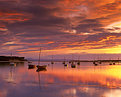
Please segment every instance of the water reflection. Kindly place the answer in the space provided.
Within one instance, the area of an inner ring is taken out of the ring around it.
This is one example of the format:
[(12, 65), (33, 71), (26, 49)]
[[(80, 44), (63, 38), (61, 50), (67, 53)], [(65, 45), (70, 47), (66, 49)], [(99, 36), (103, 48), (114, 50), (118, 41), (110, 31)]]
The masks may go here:
[[(110, 65), (106, 63), (102, 63), (101, 65), (95, 66), (93, 64), (89, 63), (80, 63), (80, 65), (77, 65), (76, 68), (71, 68), (71, 64), (68, 64), (68, 66), (64, 66), (61, 61), (61, 63), (56, 63), (48, 65), (46, 69), (37, 69), (36, 67), (33, 69), (28, 69), (28, 64), (26, 63), (17, 63), (16, 66), (10, 66), (7, 62), (6, 65), (0, 65), (0, 91), (4, 92), (0, 92), (0, 96), (3, 97), (36, 97), (40, 96), (45, 97), (80, 97), (80, 95), (82, 95), (81, 97), (120, 97), (121, 79), (121, 65)], [(47, 64), (49, 63), (45, 63), (43, 64)]]
[(47, 71), (47, 69), (45, 68), (37, 68), (36, 72)]
[(11, 66), (24, 66), (24, 62), (15, 62), (14, 64), (10, 64), (10, 62), (0, 62), (0, 67)]
[(14, 75), (16, 65), (14, 66), (10, 66), (10, 71), (8, 77), (9, 78), (5, 80), (9, 83), (15, 83), (15, 81), (13, 75), (14, 77), (13, 73)]

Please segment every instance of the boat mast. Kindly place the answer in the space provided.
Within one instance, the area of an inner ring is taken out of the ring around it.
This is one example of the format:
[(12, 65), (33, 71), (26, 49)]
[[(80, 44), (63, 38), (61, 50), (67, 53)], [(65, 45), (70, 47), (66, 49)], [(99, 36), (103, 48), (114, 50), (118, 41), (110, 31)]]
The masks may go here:
[(40, 65), (40, 58), (41, 50), (41, 46), (40, 49), (39, 56), (38, 65)]

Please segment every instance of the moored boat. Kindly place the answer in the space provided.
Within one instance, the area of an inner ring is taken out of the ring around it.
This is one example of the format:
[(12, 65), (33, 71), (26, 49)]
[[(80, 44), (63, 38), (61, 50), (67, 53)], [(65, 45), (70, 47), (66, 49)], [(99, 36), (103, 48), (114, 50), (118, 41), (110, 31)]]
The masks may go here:
[(32, 69), (36, 67), (35, 65), (29, 64), (28, 67), (28, 69)]
[(71, 64), (71, 68), (76, 68), (76, 65), (75, 64)]
[(94, 66), (98, 66), (98, 65), (94, 60), (93, 62)]
[(65, 62), (64, 60), (62, 64), (65, 64)]
[(54, 64), (53, 57), (52, 55), (52, 59), (51, 64)]
[(65, 67), (69, 66), (67, 65), (69, 64), (64, 64)]
[(36, 66), (31, 63), (33, 62), (28, 62), (28, 69), (32, 69), (36, 67)]
[(36, 67), (39, 69), (46, 69), (47, 65), (37, 65)]
[(10, 66), (12, 66), (16, 67), (16, 63), (14, 62), (10, 62)]
[(51, 64), (54, 64), (53, 60), (52, 62), (51, 60)]
[(109, 63), (109, 65), (112, 65), (112, 63)]
[(14, 65), (14, 62), (10, 62), (10, 65)]
[(115, 65), (115, 62), (112, 64)]
[(80, 62), (78, 60), (77, 64), (80, 65)]
[(47, 65), (40, 65), (40, 60), (41, 48), (40, 49), (39, 56), (38, 65), (36, 67), (39, 69), (46, 69)]

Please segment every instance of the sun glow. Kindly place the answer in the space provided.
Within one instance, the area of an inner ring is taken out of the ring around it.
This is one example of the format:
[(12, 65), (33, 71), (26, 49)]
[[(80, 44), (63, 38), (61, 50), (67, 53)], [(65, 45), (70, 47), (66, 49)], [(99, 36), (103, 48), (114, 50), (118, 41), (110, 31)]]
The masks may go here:
[(108, 28), (117, 27), (121, 28), (121, 21), (117, 22), (111, 24), (106, 27)]

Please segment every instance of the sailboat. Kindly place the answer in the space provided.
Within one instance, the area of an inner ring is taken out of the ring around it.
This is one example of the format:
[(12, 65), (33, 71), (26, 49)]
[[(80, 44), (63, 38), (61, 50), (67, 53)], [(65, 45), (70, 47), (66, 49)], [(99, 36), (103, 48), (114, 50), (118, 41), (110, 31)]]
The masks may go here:
[(32, 64), (33, 63), (29, 61), (28, 64), (28, 69), (34, 69), (36, 66)]
[(39, 56), (38, 65), (36, 67), (40, 70), (45, 70), (47, 66), (48, 65), (40, 65), (40, 59), (41, 51), (41, 47), (40, 49)]
[(52, 62), (51, 60), (51, 64), (54, 64), (53, 60)]
[(65, 64), (65, 62), (64, 60), (62, 64)]
[(14, 62), (10, 62), (10, 65), (14, 65)]
[(80, 61), (78, 61), (77, 64), (80, 65)]
[(93, 61), (94, 66), (98, 66), (99, 65), (95, 62), (97, 61)]
[(64, 61), (61, 63), (65, 65), (65, 58), (64, 56)]
[(54, 64), (53, 57), (52, 55), (52, 59), (51, 64)]
[(80, 56), (78, 56), (77, 66), (78, 65), (80, 65), (80, 60), (79, 62)]
[(64, 56), (64, 62), (63, 60), (62, 65), (63, 63), (66, 68), (68, 66), (68, 64), (66, 64), (65, 58)]
[(11, 56), (10, 65), (12, 66), (16, 66), (16, 63), (15, 63), (13, 58), (11, 57), (13, 57), (11, 52)]
[(72, 53), (72, 57), (71, 68), (76, 68), (76, 64), (74, 64), (73, 55)]
[(72, 62), (71, 67), (72, 68), (76, 68), (76, 64), (73, 63), (75, 62)]

